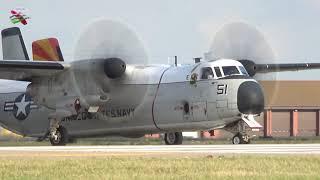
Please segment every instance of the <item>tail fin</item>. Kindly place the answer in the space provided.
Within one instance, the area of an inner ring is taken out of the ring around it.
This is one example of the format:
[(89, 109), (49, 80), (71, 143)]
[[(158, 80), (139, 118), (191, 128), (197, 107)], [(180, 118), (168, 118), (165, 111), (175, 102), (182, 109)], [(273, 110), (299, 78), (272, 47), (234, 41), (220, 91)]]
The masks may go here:
[(29, 60), (29, 58), (21, 33), (20, 29), (17, 27), (11, 27), (13, 28), (8, 28), (1, 31), (2, 39), (3, 59), (8, 60)]
[(61, 50), (59, 44), (58, 40), (55, 38), (46, 38), (48, 39), (43, 39), (35, 41), (32, 43), (33, 59), (36, 61), (42, 60), (43, 61), (64, 61)]

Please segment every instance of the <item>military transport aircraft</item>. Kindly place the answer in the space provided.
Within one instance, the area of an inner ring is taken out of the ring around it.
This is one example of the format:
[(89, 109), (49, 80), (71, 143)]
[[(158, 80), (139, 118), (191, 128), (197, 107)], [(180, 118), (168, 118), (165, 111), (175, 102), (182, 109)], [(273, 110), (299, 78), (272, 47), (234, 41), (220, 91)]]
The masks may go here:
[(224, 129), (233, 133), (232, 143), (237, 144), (250, 142), (249, 131), (253, 129), (261, 128), (260, 124), (253, 119), (264, 110), (264, 95), (260, 86), (256, 80), (252, 78), (255, 73), (320, 68), (320, 64), (256, 64), (250, 60), (243, 60), (221, 59), (213, 61), (204, 61), (188, 65), (155, 65), (147, 64), (147, 57), (141, 42), (129, 28), (120, 23), (112, 21), (98, 22), (99, 28), (94, 23), (84, 32), (84, 36), (79, 39), (74, 61), (64, 63), (62, 54), (57, 40), (53, 38), (44, 39), (32, 42), (33, 60), (30, 60), (19, 28), (15, 27), (2, 30), (3, 59), (0, 63), (0, 78), (5, 79), (30, 82), (23, 92), (10, 92), (0, 95), (1, 116), (0, 121), (2, 126), (24, 136), (38, 137), (40, 140), (49, 139), (52, 145), (64, 145), (68, 142), (68, 138), (115, 135), (130, 137), (140, 137), (146, 134), (164, 133), (164, 140), (167, 145), (181, 144), (183, 139), (182, 131), (191, 131)]

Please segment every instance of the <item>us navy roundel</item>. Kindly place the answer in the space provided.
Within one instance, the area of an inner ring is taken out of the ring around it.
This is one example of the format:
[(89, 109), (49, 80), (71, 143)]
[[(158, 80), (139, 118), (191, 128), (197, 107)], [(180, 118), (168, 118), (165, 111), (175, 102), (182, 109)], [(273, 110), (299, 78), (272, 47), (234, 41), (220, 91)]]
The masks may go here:
[(30, 113), (31, 109), (33, 109), (37, 108), (37, 105), (33, 102), (31, 97), (28, 95), (24, 93), (15, 98), (14, 102), (5, 102), (5, 106), (4, 110), (7, 111), (12, 111), (15, 118), (21, 121), (26, 119)]

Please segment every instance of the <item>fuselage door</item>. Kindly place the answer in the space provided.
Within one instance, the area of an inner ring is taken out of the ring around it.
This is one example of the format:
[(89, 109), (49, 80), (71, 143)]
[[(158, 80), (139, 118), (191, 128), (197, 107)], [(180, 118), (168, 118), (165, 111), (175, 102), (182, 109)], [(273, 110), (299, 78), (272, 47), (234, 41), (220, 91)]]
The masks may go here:
[(207, 117), (208, 121), (220, 120), (219, 119), (219, 118), (217, 110), (217, 101), (216, 103), (217, 97), (216, 93), (217, 94), (216, 90), (217, 84), (217, 80), (212, 80), (210, 83), (210, 85), (206, 95), (207, 109)]
[(191, 109), (193, 116), (193, 120), (196, 121), (206, 121), (207, 119), (207, 105), (205, 99), (204, 101), (194, 102), (192, 104)]
[(193, 107), (193, 111), (194, 121), (207, 121), (218, 120), (219, 117), (217, 112), (216, 97), (216, 88), (217, 78), (222, 75), (214, 72), (216, 70), (209, 66), (206, 67), (202, 67), (201, 70), (201, 82), (198, 83), (199, 87), (198, 92), (200, 93), (199, 95), (200, 99), (198, 101), (194, 101)]

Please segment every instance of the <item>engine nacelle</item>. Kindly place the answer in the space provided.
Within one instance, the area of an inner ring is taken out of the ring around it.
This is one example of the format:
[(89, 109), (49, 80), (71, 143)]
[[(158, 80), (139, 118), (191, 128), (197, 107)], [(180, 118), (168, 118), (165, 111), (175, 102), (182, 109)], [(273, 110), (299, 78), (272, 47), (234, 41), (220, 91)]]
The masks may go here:
[(245, 68), (249, 75), (250, 77), (251, 75), (251, 77), (255, 75), (257, 71), (257, 67), (255, 63), (256, 62), (254, 62), (250, 60), (239, 60), (239, 61)]
[(115, 83), (121, 81), (121, 79), (116, 79), (124, 76), (126, 69), (126, 65), (124, 61), (119, 58), (110, 58), (106, 59), (95, 59), (79, 61), (76, 63), (72, 63), (69, 70), (62, 73), (54, 77), (41, 78), (32, 80), (34, 81), (27, 87), (27, 93), (31, 95), (34, 101), (37, 103), (53, 109), (61, 107), (69, 106), (70, 104), (74, 104), (75, 100), (79, 99), (82, 107), (87, 108), (94, 106), (99, 106), (106, 103), (110, 98), (109, 94), (110, 90), (116, 86)]

